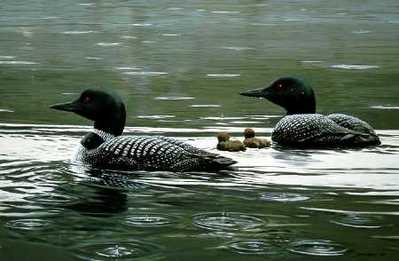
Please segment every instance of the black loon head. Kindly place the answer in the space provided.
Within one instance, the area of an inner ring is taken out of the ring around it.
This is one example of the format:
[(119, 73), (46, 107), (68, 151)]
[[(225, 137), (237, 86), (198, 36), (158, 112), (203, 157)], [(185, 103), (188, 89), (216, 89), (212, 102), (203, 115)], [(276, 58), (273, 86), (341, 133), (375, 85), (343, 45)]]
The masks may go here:
[(94, 121), (94, 126), (95, 128), (117, 136), (122, 134), (125, 125), (126, 115), (125, 105), (119, 95), (110, 91), (107, 91), (95, 89), (87, 89), (81, 93), (79, 98), (71, 102), (53, 105), (49, 107), (58, 110), (73, 112), (90, 120)]
[(239, 94), (244, 96), (265, 98), (274, 103), (286, 109), (288, 115), (292, 114), (296, 114), (315, 113), (316, 109), (315, 96), (312, 88), (300, 79), (292, 77), (283, 77), (276, 80), (269, 86), (265, 88), (246, 91)]

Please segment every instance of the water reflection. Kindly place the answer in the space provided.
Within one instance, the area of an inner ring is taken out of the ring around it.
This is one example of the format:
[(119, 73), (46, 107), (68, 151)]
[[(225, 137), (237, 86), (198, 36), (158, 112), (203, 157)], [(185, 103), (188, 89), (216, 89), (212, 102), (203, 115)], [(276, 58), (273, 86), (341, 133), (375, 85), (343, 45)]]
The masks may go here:
[(103, 189), (97, 188), (89, 193), (81, 193), (82, 197), (78, 203), (68, 205), (65, 207), (80, 213), (93, 216), (107, 216), (123, 212), (127, 210), (127, 198), (126, 194), (118, 190), (110, 189)]
[(85, 167), (80, 165), (70, 165), (70, 171), (68, 174), (72, 176), (79, 185), (73, 193), (80, 195), (80, 200), (72, 204), (68, 204), (66, 207), (83, 214), (95, 216), (105, 216), (125, 212), (128, 207), (127, 201), (128, 201), (126, 193), (131, 192), (137, 192), (146, 188), (141, 182), (137, 182), (133, 179), (129, 175), (117, 172)]

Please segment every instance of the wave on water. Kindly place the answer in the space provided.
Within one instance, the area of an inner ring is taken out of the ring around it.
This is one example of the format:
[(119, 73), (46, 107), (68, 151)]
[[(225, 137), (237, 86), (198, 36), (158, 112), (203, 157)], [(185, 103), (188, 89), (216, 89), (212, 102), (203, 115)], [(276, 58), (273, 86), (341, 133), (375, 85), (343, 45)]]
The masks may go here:
[(399, 106), (390, 106), (379, 105), (375, 106), (371, 106), (369, 107), (373, 109), (386, 110), (399, 110)]
[(216, 14), (240, 14), (240, 11), (233, 11), (221, 10), (217, 10), (215, 11), (211, 11), (211, 13)]
[(322, 63), (324, 61), (318, 60), (304, 60), (300, 62), (306, 64)]
[(132, 71), (130, 72), (124, 72), (122, 73), (126, 75), (141, 76), (157, 76), (168, 75), (168, 72), (152, 71)]
[(206, 120), (212, 120), (216, 121), (223, 120), (242, 120), (247, 118), (245, 117), (226, 117), (222, 116), (218, 117), (214, 116), (212, 117), (201, 117), (201, 119)]
[(207, 74), (207, 77), (221, 78), (226, 77), (226, 78), (235, 77), (240, 77), (240, 74), (230, 74), (224, 73), (226, 74)]
[(86, 57), (85, 58), (85, 59), (90, 60), (102, 60), (105, 58), (98, 57), (88, 56)]
[(112, 47), (119, 46), (123, 43), (117, 42), (100, 42), (95, 45), (99, 46), (106, 47)]
[(97, 33), (97, 31), (89, 30), (85, 31), (66, 31), (62, 32), (62, 34), (77, 35), (82, 34), (86, 34)]
[(37, 62), (27, 61), (19, 61), (11, 60), (13, 61), (7, 60), (2, 60), (4, 61), (0, 61), (0, 65), (34, 65), (38, 64)]
[(177, 37), (181, 36), (181, 34), (173, 33), (163, 33), (162, 36), (167, 37)]
[(141, 70), (142, 68), (143, 67), (131, 66), (122, 66), (118, 67), (115, 67), (116, 70), (123, 70), (121, 71), (130, 70)]
[(248, 125), (251, 124), (260, 124), (263, 122), (257, 121), (232, 121), (229, 123), (234, 124), (239, 124), (243, 125), (248, 124)]
[(213, 104), (192, 104), (194, 105), (190, 105), (190, 107), (197, 108), (217, 108), (221, 107), (221, 105)]
[(80, 6), (95, 6), (95, 3), (91, 3), (87, 2), (89, 3), (79, 3)]
[(8, 109), (7, 109), (0, 109), (0, 112), (6, 112), (11, 113), (15, 111)]
[(144, 119), (152, 119), (154, 120), (159, 119), (163, 119), (174, 118), (177, 116), (171, 115), (140, 115), (138, 116), (137, 117), (137, 118)]
[(137, 39), (137, 37), (136, 36), (124, 35), (120, 37), (123, 39)]
[(155, 100), (170, 101), (179, 101), (190, 100), (194, 100), (195, 98), (196, 97), (188, 96), (159, 96), (154, 98)]
[(353, 34), (367, 34), (372, 32), (368, 30), (358, 30), (356, 31), (352, 31)]
[(130, 26), (141, 27), (148, 27), (154, 25), (150, 23), (134, 23), (129, 25), (132, 25)]
[(224, 47), (220, 47), (223, 49), (237, 51), (253, 50), (254, 50), (254, 48), (248, 47), (231, 46), (222, 46)]
[(0, 55), (0, 59), (14, 59), (15, 57), (16, 56), (3, 55), (1, 57)]
[(335, 69), (355, 70), (361, 70), (376, 69), (380, 68), (380, 66), (374, 65), (369, 65), (351, 64), (338, 64), (334, 65), (331, 65), (330, 68)]

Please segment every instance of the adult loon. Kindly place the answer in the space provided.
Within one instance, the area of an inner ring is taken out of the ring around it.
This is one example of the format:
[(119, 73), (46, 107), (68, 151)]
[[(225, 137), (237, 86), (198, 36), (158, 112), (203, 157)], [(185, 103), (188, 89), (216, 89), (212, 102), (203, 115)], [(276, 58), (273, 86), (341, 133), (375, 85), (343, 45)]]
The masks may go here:
[(313, 89), (307, 84), (298, 78), (290, 77), (283, 77), (276, 80), (269, 86), (263, 89), (248, 90), (239, 94), (246, 96), (264, 98), (282, 107), (287, 111), (287, 115), (280, 120), (276, 125), (272, 134), (272, 140), (276, 142), (280, 145), (294, 147), (364, 147), (368, 146), (379, 145), (380, 141), (377, 135), (371, 126), (367, 123), (355, 117), (343, 114), (336, 113), (325, 116), (316, 113), (316, 102)]
[(94, 121), (94, 130), (90, 132), (82, 138), (80, 146), (74, 160), (96, 167), (110, 169), (129, 170), (159, 170), (179, 172), (190, 171), (211, 171), (224, 169), (236, 162), (228, 158), (204, 151), (183, 142), (171, 138), (159, 136), (121, 136), (125, 125), (126, 115), (125, 106), (120, 97), (115, 92), (93, 89), (89, 89), (82, 92), (79, 98), (72, 102), (52, 105), (50, 108), (63, 111), (73, 112), (88, 119)]

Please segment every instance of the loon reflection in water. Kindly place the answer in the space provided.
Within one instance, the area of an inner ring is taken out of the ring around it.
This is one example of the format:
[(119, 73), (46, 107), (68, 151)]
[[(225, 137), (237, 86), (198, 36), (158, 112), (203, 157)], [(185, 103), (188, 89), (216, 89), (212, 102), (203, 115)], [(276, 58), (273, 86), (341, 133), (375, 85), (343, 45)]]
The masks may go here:
[(118, 94), (109, 91), (88, 89), (83, 92), (77, 100), (68, 103), (56, 104), (51, 106), (52, 109), (73, 112), (86, 118), (94, 121), (94, 130), (90, 132), (81, 140), (75, 160), (94, 167), (125, 170), (159, 170), (180, 172), (187, 171), (213, 171), (227, 168), (236, 162), (228, 158), (215, 154), (204, 151), (183, 142), (171, 138), (159, 136), (121, 136), (125, 125), (126, 117), (125, 106)]
[(264, 98), (286, 109), (287, 115), (280, 120), (276, 125), (272, 134), (272, 140), (276, 142), (280, 145), (294, 147), (363, 147), (377, 145), (381, 144), (379, 138), (371, 126), (367, 123), (355, 117), (339, 113), (331, 114), (326, 116), (316, 113), (316, 102), (313, 90), (310, 86), (301, 80), (293, 77), (282, 77), (273, 82), (271, 85), (263, 89), (259, 89), (251, 90), (239, 93), (244, 96)]

